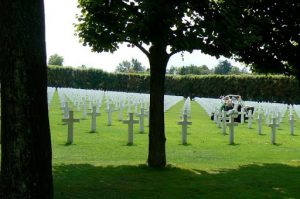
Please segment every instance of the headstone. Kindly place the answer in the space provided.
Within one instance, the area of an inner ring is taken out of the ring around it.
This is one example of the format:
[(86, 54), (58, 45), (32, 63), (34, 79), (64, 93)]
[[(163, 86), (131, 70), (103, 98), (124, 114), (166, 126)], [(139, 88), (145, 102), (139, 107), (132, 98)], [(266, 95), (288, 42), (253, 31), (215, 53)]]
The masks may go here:
[(111, 126), (112, 124), (112, 114), (114, 110), (111, 103), (110, 105), (109, 103), (107, 112), (108, 114), (108, 124), (106, 125)]
[(64, 102), (63, 110), (64, 114), (63, 112), (64, 116), (62, 117), (65, 119), (69, 118), (69, 113), (68, 102)]
[(217, 115), (218, 109), (214, 109), (216, 110), (213, 112), (213, 120), (216, 124), (217, 122)]
[(69, 118), (65, 119), (62, 120), (62, 121), (67, 123), (68, 125), (68, 135), (67, 142), (68, 144), (72, 144), (73, 142), (73, 136), (74, 132), (73, 128), (74, 122), (78, 122), (81, 120), (77, 119), (74, 119), (73, 111), (71, 109), (69, 112)]
[(241, 124), (244, 124), (245, 119), (245, 115), (246, 113), (243, 107), (241, 108), (241, 112), (238, 113), (241, 115)]
[(98, 115), (99, 117), (100, 113), (97, 113), (97, 107), (95, 106), (94, 105), (91, 113), (88, 113), (88, 115), (91, 115), (91, 130), (92, 132), (96, 132), (96, 122), (97, 120), (96, 119)]
[(225, 136), (226, 134), (226, 126), (227, 128), (226, 124), (227, 116), (226, 118), (226, 113), (223, 109), (222, 112), (221, 120), (222, 126), (222, 131)]
[(87, 110), (86, 99), (84, 99), (83, 106), (82, 119), (86, 119), (87, 114)]
[(141, 111), (139, 115), (138, 113), (139, 121), (139, 131), (140, 133), (144, 133), (144, 118), (147, 117), (147, 114), (145, 114), (145, 109), (143, 107), (139, 110)]
[(234, 126), (235, 126), (239, 125), (235, 122), (234, 121), (235, 116), (232, 114), (231, 116), (230, 114), (229, 123), (227, 123), (227, 126), (229, 126), (229, 133), (230, 131), (229, 138), (229, 144), (232, 144), (230, 145), (234, 144)]
[(248, 128), (251, 129), (252, 127), (252, 123), (253, 117), (252, 110), (249, 110), (248, 113), (247, 117), (248, 119)]
[(185, 113), (183, 116), (183, 121), (178, 122), (178, 125), (182, 125), (182, 144), (185, 144), (183, 145), (187, 144), (187, 129), (188, 125), (191, 125), (192, 123), (193, 122), (188, 122), (187, 117), (188, 117)]
[(131, 101), (128, 101), (128, 105), (127, 103), (128, 107), (127, 113), (129, 113), (127, 114), (132, 113), (132, 105)]
[(217, 127), (220, 128), (222, 127), (222, 120), (221, 122), (222, 118), (221, 120), (222, 114), (222, 112), (218, 111), (217, 114)]
[(277, 122), (276, 124), (276, 119), (274, 116), (272, 119), (272, 123), (271, 123), (267, 126), (271, 127), (271, 144), (275, 144), (276, 142), (276, 129), (278, 126)]
[(258, 125), (258, 134), (261, 135), (262, 135), (262, 113), (260, 112), (258, 112), (258, 119), (257, 117)]
[(133, 143), (133, 126), (134, 124), (139, 122), (140, 121), (136, 120), (133, 119), (134, 113), (129, 113), (128, 116), (129, 114), (129, 118), (128, 120), (124, 120), (123, 122), (124, 124), (128, 124), (128, 145), (132, 145)]
[(76, 104), (77, 110), (79, 113), (81, 109), (80, 105), (80, 102), (78, 100)]
[(140, 114), (138, 112), (138, 103), (136, 101), (134, 104), (134, 114), (136, 115)]
[(293, 137), (294, 134), (294, 121), (295, 123), (294, 115), (292, 114), (290, 114), (290, 119), (289, 117), (290, 125), (290, 132)]
[(271, 119), (270, 114), (268, 111), (266, 114), (265, 120), (267, 125), (271, 123)]
[(119, 105), (119, 111), (118, 120), (121, 121), (123, 120), (123, 113), (124, 105), (124, 101), (121, 101)]

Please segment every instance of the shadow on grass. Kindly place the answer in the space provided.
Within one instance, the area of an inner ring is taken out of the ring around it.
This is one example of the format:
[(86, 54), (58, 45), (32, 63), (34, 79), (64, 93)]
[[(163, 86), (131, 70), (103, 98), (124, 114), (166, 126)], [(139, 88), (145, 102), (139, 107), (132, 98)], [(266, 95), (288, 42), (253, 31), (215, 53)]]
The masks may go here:
[(247, 199), (256, 198), (300, 198), (300, 167), (296, 167), (280, 164), (251, 165), (243, 166), (237, 169), (231, 169), (221, 170), (217, 172), (209, 173), (205, 171), (197, 170), (189, 170), (173, 167), (169, 167), (163, 170), (149, 169), (145, 165), (133, 166), (115, 166), (99, 167), (87, 164), (62, 165), (54, 167), (54, 175), (55, 199), (70, 198), (84, 198), (121, 199), (175, 199), (226, 198), (243, 198)]

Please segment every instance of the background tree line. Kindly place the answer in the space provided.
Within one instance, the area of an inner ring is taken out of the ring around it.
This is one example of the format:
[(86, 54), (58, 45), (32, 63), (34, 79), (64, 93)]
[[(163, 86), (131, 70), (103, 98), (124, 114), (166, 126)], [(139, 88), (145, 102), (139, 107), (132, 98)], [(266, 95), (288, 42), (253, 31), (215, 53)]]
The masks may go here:
[(236, 74), (234, 75), (246, 74), (250, 74), (247, 70), (246, 68), (240, 69), (239, 67), (235, 66), (232, 65), (229, 61), (225, 60), (221, 61), (219, 61), (218, 65), (211, 69), (207, 68), (209, 67), (205, 65), (198, 66), (194, 65), (177, 67), (173, 66), (169, 67), (171, 68), (167, 70), (167, 74), (180, 75), (190, 75), (188, 74), (199, 75), (217, 74), (224, 75), (229, 75)]

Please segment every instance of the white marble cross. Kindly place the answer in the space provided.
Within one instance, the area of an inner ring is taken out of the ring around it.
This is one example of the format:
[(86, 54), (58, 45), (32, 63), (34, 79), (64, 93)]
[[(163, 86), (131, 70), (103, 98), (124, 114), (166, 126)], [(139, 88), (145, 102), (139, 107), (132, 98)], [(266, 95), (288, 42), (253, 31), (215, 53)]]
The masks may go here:
[(64, 102), (64, 104), (63, 108), (64, 114), (63, 118), (65, 119), (69, 118), (69, 113), (68, 102)]
[(217, 115), (218, 109), (216, 108), (213, 114), (214, 114), (213, 116), (213, 120), (216, 124), (217, 122)]
[(80, 120), (78, 119), (74, 119), (74, 115), (72, 114), (74, 114), (72, 110), (70, 110), (69, 113), (69, 118), (65, 119), (62, 120), (62, 121), (67, 123), (68, 125), (68, 135), (67, 142), (68, 144), (72, 144), (73, 142), (73, 132), (74, 134), (73, 126), (75, 122), (80, 122)]
[(136, 123), (140, 123), (138, 122), (140, 121), (136, 120), (133, 119), (134, 113), (129, 113), (128, 116), (129, 114), (129, 118), (128, 120), (124, 120), (123, 122), (124, 124), (128, 124), (128, 145), (133, 145), (133, 125)]
[(218, 111), (217, 114), (217, 127), (219, 128), (223, 127), (221, 126), (222, 124), (221, 125), (222, 120), (221, 122), (222, 118), (221, 120), (222, 114), (222, 112)]
[(249, 110), (248, 113), (247, 117), (248, 119), (248, 128), (251, 129), (252, 127), (252, 123), (253, 117), (252, 110)]
[(295, 123), (294, 115), (292, 114), (290, 114), (289, 123), (290, 121), (290, 131), (291, 135), (294, 135), (294, 121)]
[(276, 129), (278, 126), (277, 122), (276, 124), (276, 119), (274, 116), (272, 119), (272, 123), (271, 123), (267, 126), (271, 127), (271, 144), (275, 144), (276, 142)]
[(128, 107), (127, 113), (129, 113), (127, 114), (132, 113), (132, 105), (131, 101), (128, 101), (128, 105), (127, 103)]
[(226, 132), (226, 126), (227, 128), (226, 124), (227, 116), (226, 118), (226, 113), (223, 109), (222, 111), (221, 120), (222, 127), (222, 131), (225, 136)]
[(142, 106), (141, 108), (140, 110), (140, 114), (138, 114), (139, 120), (139, 131), (140, 133), (144, 133), (144, 118), (147, 117), (147, 114), (145, 114), (145, 110)]
[(122, 100), (119, 105), (119, 111), (118, 120), (121, 121), (123, 120), (123, 113), (124, 105), (124, 101)]
[(233, 113), (232, 115), (230, 115), (229, 123), (227, 123), (227, 126), (229, 126), (229, 133), (230, 131), (229, 138), (229, 144), (232, 144), (230, 145), (234, 144), (234, 126), (235, 126), (239, 125), (235, 122), (234, 123), (234, 119), (235, 117)]
[(97, 113), (97, 107), (95, 106), (94, 105), (91, 113), (88, 113), (88, 115), (91, 115), (91, 130), (92, 132), (96, 132), (96, 122), (97, 116), (102, 115), (99, 113)]
[(258, 134), (261, 135), (262, 133), (262, 114), (259, 110), (258, 115), (258, 119), (257, 117), (258, 125)]
[(138, 103), (136, 101), (134, 104), (134, 114), (136, 115), (140, 114), (138, 112)]
[(87, 114), (87, 110), (86, 99), (84, 99), (83, 106), (82, 119), (86, 119)]
[(245, 118), (246, 113), (243, 107), (241, 108), (241, 112), (238, 113), (242, 116), (240, 117), (241, 119), (241, 124), (244, 124)]
[(182, 125), (182, 143), (183, 145), (187, 144), (187, 131), (188, 125), (191, 125), (192, 123), (193, 122), (188, 122), (187, 117), (188, 117), (185, 113), (183, 116), (183, 121), (178, 122), (178, 125)]
[(108, 114), (108, 124), (106, 125), (111, 126), (112, 124), (112, 114), (114, 111), (113, 106), (112, 108), (112, 104), (110, 104), (109, 103), (107, 112)]

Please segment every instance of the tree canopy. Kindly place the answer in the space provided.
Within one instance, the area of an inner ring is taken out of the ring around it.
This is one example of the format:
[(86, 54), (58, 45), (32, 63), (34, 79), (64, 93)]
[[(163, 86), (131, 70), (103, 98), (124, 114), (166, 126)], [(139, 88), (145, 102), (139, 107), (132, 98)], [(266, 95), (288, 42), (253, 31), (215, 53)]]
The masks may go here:
[(168, 47), (168, 54), (171, 55), (183, 51), (191, 51), (198, 49), (205, 53), (218, 56), (224, 54), (224, 50), (219, 48), (213, 44), (208, 36), (212, 33), (207, 27), (205, 20), (208, 10), (210, 2), (207, 0), (190, 0), (186, 1), (176, 0), (161, 0), (157, 1), (145, 0), (100, 0), (96, 1), (88, 0), (79, 0), (79, 6), (81, 10), (81, 14), (77, 16), (78, 22), (76, 26), (78, 35), (82, 43), (91, 47), (93, 51), (100, 52), (106, 51), (113, 52), (118, 49), (119, 45), (124, 42), (129, 43), (129, 46), (136, 46), (149, 57), (149, 47), (160, 44), (161, 46)]
[(217, 36), (213, 38), (215, 42), (229, 49), (227, 50), (238, 60), (249, 64), (254, 71), (259, 72), (264, 72), (281, 73), (295, 75), (300, 78), (300, 69), (299, 64), (300, 48), (299, 44), (300, 40), (300, 2), (296, 0), (288, 0), (284, 1), (278, 0), (266, 0), (258, 1), (248, 0), (244, 1), (230, 0), (219, 1), (214, 13), (211, 17), (213, 26), (210, 28), (214, 29)]
[(132, 58), (131, 61), (125, 60), (118, 64), (118, 66), (116, 68), (115, 72), (128, 73), (142, 73), (146, 71), (144, 70), (146, 70), (144, 66), (142, 66), (142, 63), (137, 60), (138, 59)]
[(61, 56), (57, 54), (54, 54), (50, 56), (48, 61), (48, 65), (53, 65), (62, 66), (63, 64), (64, 58)]

